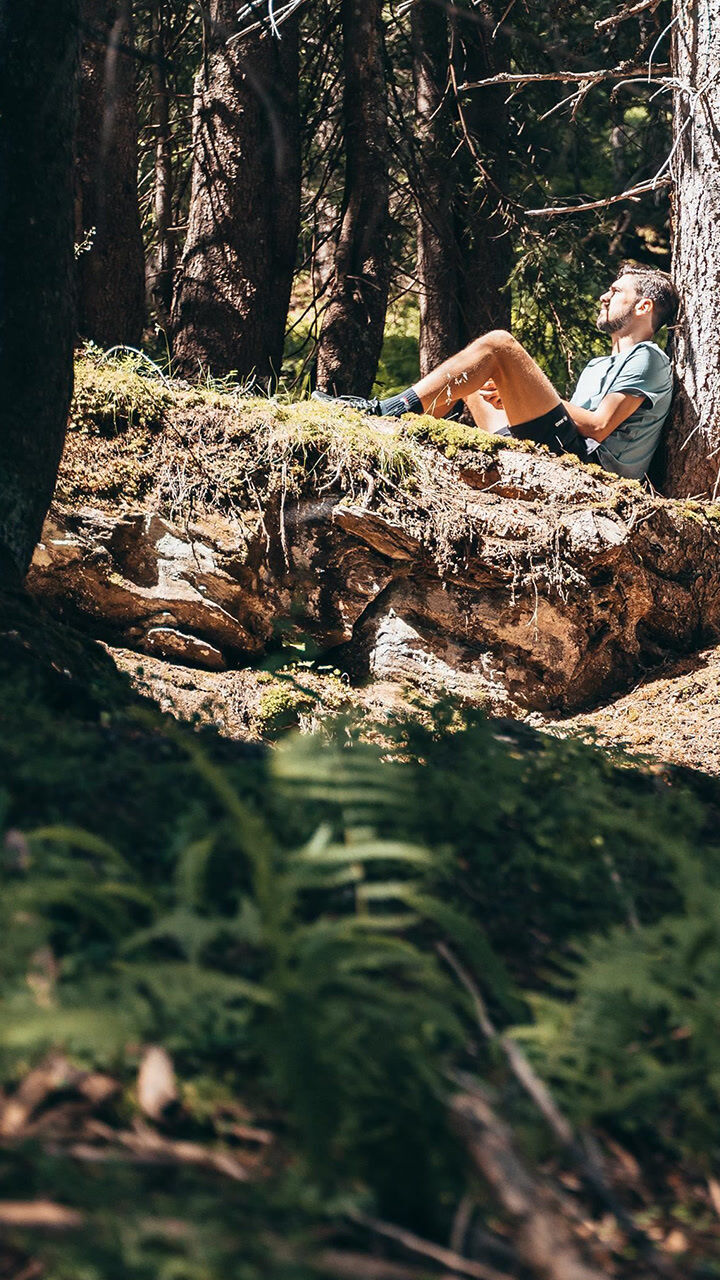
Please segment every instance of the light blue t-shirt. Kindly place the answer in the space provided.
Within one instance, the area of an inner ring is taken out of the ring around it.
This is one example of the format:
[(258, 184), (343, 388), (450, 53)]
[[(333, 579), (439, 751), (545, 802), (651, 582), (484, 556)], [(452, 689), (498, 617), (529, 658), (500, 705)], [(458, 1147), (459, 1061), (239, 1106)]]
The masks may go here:
[(585, 440), (592, 461), (621, 476), (638, 479), (644, 475), (657, 445), (672, 399), (673, 385), (671, 361), (658, 345), (651, 341), (642, 341), (625, 352), (591, 360), (582, 372), (570, 402), (591, 411), (597, 409), (602, 400), (612, 391), (644, 396), (643, 404), (601, 443)]

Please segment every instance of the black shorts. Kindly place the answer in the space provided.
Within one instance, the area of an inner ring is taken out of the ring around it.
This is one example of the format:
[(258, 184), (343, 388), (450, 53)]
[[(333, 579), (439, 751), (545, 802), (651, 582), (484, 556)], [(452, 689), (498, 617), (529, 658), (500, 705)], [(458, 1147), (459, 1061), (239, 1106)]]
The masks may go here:
[(509, 432), (514, 438), (530, 440), (543, 444), (556, 453), (573, 453), (584, 461), (588, 461), (588, 454), (584, 437), (581, 436), (565, 408), (559, 403), (555, 408), (531, 420), (511, 427)]

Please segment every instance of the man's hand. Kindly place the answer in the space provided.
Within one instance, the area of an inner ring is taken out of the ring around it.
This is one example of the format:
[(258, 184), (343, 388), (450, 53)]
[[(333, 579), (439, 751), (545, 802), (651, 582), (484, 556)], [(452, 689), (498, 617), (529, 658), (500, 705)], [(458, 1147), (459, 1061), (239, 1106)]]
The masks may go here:
[(494, 381), (491, 377), (478, 389), (477, 394), (479, 395), (494, 408), (502, 411), (504, 407), (499, 391)]

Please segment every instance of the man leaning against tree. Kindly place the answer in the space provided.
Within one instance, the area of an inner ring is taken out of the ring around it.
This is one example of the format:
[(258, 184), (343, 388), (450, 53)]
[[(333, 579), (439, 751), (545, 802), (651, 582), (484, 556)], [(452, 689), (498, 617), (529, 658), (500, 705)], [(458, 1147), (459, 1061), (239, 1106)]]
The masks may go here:
[(333, 397), (321, 391), (314, 394), (320, 400), (336, 400), (377, 416), (400, 416), (411, 411), (445, 418), (463, 400), (477, 425), (486, 430), (544, 444), (557, 453), (572, 453), (623, 477), (640, 479), (646, 472), (661, 435), (672, 397), (672, 369), (669, 357), (652, 339), (661, 327), (674, 323), (679, 295), (667, 274), (654, 268), (624, 262), (614, 282), (601, 297), (597, 328), (611, 338), (611, 354), (591, 360), (582, 371), (571, 401), (563, 401), (536, 362), (510, 333), (499, 329), (480, 336), (402, 393), (384, 400), (369, 400), (354, 396)]

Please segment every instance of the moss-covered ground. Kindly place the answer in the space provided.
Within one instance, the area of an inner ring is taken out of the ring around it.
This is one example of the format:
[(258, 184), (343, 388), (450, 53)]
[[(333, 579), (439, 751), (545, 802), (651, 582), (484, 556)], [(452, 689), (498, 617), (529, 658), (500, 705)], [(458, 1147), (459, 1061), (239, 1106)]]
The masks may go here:
[(158, 509), (172, 516), (184, 516), (203, 509), (229, 507), (251, 487), (261, 495), (282, 479), (291, 487), (309, 474), (318, 487), (333, 477), (351, 492), (365, 487), (370, 474), (412, 494), (423, 468), (424, 448), (430, 446), (450, 459), (462, 448), (488, 458), (499, 448), (521, 446), (490, 436), (476, 427), (411, 414), (399, 420), (372, 419), (346, 408), (329, 409), (313, 400), (262, 399), (226, 385), (196, 386), (163, 377), (152, 365), (133, 354), (108, 359), (98, 350), (88, 349), (78, 355), (74, 398), (58, 485), (58, 498), (65, 502), (115, 506), (152, 501)]

